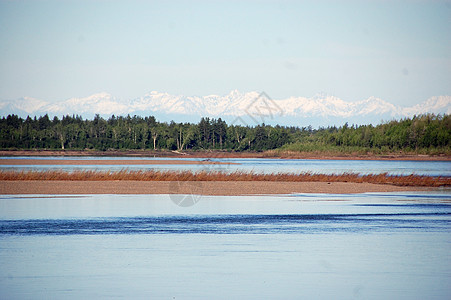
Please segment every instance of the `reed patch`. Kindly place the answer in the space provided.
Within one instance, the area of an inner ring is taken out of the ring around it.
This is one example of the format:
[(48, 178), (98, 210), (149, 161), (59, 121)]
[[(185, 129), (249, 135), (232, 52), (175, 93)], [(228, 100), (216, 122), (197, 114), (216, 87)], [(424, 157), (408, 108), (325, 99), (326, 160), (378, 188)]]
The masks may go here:
[(387, 173), (375, 174), (341, 173), (343, 174), (324, 174), (307, 172), (299, 173), (275, 173), (265, 174), (261, 173), (237, 171), (233, 172), (203, 171), (196, 172), (186, 171), (133, 170), (109, 171), (87, 170), (66, 171), (60, 170), (36, 171), (16, 171), (4, 170), (0, 172), (0, 180), (7, 181), (57, 181), (120, 181), (124, 180), (133, 181), (260, 181), (283, 182), (344, 182), (361, 183), (384, 184), (400, 186), (435, 187), (447, 187), (451, 186), (451, 177), (445, 176), (429, 176), (410, 174), (412, 175), (391, 175)]

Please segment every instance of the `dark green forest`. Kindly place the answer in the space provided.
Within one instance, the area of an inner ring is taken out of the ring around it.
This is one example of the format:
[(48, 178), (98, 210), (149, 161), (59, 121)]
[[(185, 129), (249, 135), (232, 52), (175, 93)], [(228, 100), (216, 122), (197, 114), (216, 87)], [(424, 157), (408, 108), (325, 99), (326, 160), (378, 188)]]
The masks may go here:
[(22, 119), (16, 115), (9, 115), (0, 119), (0, 149), (52, 149), (83, 150), (88, 149), (104, 151), (113, 150), (147, 149), (156, 150), (176, 150), (180, 151), (195, 150), (258, 151), (274, 150), (310, 152), (338, 152), (381, 153), (394, 152), (436, 154), (451, 154), (451, 115), (439, 115), (427, 114), (399, 120), (394, 120), (377, 125), (350, 125), (346, 123), (342, 126), (325, 128), (273, 126), (263, 124), (256, 126), (241, 126), (229, 125), (221, 119), (202, 118), (198, 124), (173, 122), (167, 123), (159, 122), (152, 116), (146, 117), (132, 116), (115, 116), (105, 119), (97, 115), (91, 120), (85, 119), (78, 115), (50, 118), (46, 115), (39, 117)]

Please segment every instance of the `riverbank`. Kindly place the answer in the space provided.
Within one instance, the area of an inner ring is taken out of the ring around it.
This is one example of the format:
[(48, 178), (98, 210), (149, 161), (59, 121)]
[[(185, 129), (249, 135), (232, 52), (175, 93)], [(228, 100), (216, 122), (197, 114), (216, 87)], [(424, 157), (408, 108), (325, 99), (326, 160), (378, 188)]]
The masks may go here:
[(362, 175), (354, 173), (334, 174), (322, 174), (302, 173), (298, 174), (282, 173), (264, 174), (249, 172), (237, 172), (227, 173), (220, 172), (162, 171), (149, 170), (143, 171), (130, 171), (126, 170), (114, 172), (106, 171), (93, 171), (89, 170), (68, 172), (59, 170), (39, 171), (8, 171), (0, 171), (0, 194), (188, 194), (221, 195), (283, 194), (300, 193), (323, 193), (344, 194), (374, 192), (426, 191), (442, 188), (449, 188), (451, 184), (451, 177), (421, 176), (417, 175), (393, 176), (386, 174), (372, 174)]
[(57, 159), (0, 159), (0, 166), (21, 165), (125, 165), (123, 166), (132, 165), (200, 165), (236, 165), (236, 163), (218, 162), (217, 161), (201, 160), (188, 161), (184, 160), (149, 160), (139, 159), (135, 160), (105, 159), (73, 159), (69, 160)]
[(231, 152), (216, 150), (218, 151), (187, 151), (181, 152), (177, 151), (131, 150), (124, 151), (114, 150), (103, 151), (87, 150), (0, 150), (0, 156), (12, 156), (16, 157), (21, 156), (35, 156), (39, 157), (58, 156), (65, 157), (63, 156), (85, 157), (89, 156), (100, 157), (138, 157), (183, 158), (261, 158), (298, 159), (319, 159), (342, 160), (405, 160), (428, 161), (451, 161), (451, 155), (432, 155), (410, 154), (399, 153), (379, 154), (373, 154), (369, 153), (364, 155), (353, 153), (335, 153), (313, 152), (277, 151), (253, 152)]
[(339, 182), (285, 182), (243, 181), (126, 181), (62, 181), (58, 180), (50, 181), (31, 180), (33, 181), (0, 181), (0, 194), (6, 195), (11, 194), (181, 194), (214, 195), (233, 196), (244, 195), (281, 194), (304, 193), (347, 194), (352, 194), (372, 192), (395, 192), (418, 191), (431, 191), (437, 189), (428, 187), (412, 187), (365, 183)]
[(373, 174), (344, 173), (342, 174), (326, 174), (306, 172), (300, 173), (261, 173), (237, 171), (232, 172), (210, 171), (205, 171), (193, 172), (188, 170), (184, 171), (135, 170), (108, 171), (88, 170), (81, 170), (69, 171), (57, 170), (35, 171), (0, 170), (0, 181), (73, 181), (140, 181), (153, 182), (157, 181), (172, 182), (216, 182), (220, 181), (229, 182), (324, 182), (329, 184), (333, 182), (350, 183), (364, 183), (416, 187), (451, 187), (451, 177), (445, 176), (405, 175), (391, 175), (387, 173)]

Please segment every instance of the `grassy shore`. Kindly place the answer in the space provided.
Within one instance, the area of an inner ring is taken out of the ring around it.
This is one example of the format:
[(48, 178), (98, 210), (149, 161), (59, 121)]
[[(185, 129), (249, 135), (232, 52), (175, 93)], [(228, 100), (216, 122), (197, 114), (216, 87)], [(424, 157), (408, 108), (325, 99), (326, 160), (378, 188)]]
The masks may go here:
[(188, 171), (170, 171), (140, 170), (136, 171), (126, 170), (112, 172), (110, 171), (94, 171), (90, 170), (74, 171), (70, 172), (57, 170), (39, 171), (0, 171), (0, 180), (3, 181), (130, 181), (189, 182), (194, 182), (199, 181), (206, 182), (210, 181), (233, 182), (240, 181), (263, 182), (321, 182), (330, 183), (334, 182), (349, 183), (365, 183), (401, 186), (424, 187), (451, 187), (451, 177), (440, 177), (413, 175), (400, 175), (394, 176), (386, 173), (378, 174), (369, 174), (363, 175), (355, 173), (333, 174), (319, 174), (306, 172), (298, 174), (288, 173), (281, 173), (263, 174), (251, 172), (243, 172), (239, 171), (227, 173), (212, 171), (209, 172), (205, 171), (194, 172)]
[[(196, 172), (186, 171), (166, 171), (148, 170), (132, 171), (128, 170), (118, 171), (63, 171), (59, 170), (39, 171), (26, 171), (2, 170), (0, 174), (0, 194), (184, 194), (229, 195), (276, 194), (303, 193), (328, 193), (337, 194), (375, 192), (391, 192), (435, 190), (440, 187), (451, 188), (451, 178), (413, 175), (403, 176), (393, 176), (386, 173), (365, 175), (353, 173), (337, 174), (320, 174), (310, 173), (290, 174), (285, 173), (263, 174), (239, 171), (230, 173), (200, 171)], [(96, 152), (96, 151), (0, 151), (0, 156), (76, 156), (157, 157), (188, 157), (201, 159), (191, 161), (143, 159), (128, 160), (114, 159), (72, 159), (68, 160), (56, 159), (12, 159), (4, 158), (0, 160), (0, 164), (23, 164), (27, 165), (44, 164), (58, 165), (65, 164), (105, 164), (109, 165), (120, 164), (128, 165), (135, 164), (157, 164), (161, 163), (188, 164), (217, 164), (217, 160), (211, 161), (203, 158), (286, 158), (309, 159), (357, 159), (392, 160), (450, 160), (450, 157), (412, 156), (325, 156), (309, 153), (303, 156), (298, 153), (286, 152), (283, 157), (274, 152), (242, 153), (215, 151), (176, 152), (132, 150), (123, 152), (115, 151)]]
[(101, 151), (89, 150), (0, 150), (0, 156), (77, 156), (84, 157), (88, 156), (107, 157), (155, 157), (178, 158), (182, 157), (199, 158), (278, 158), (301, 159), (324, 159), (359, 160), (412, 160), (435, 161), (451, 161), (451, 155), (429, 155), (409, 152), (407, 153), (400, 152), (374, 153), (327, 151), (308, 151), (272, 150), (261, 152), (250, 152), (252, 151), (240, 152), (213, 150), (183, 151), (183, 152), (176, 151), (156, 150), (128, 150), (124, 151), (116, 150)]

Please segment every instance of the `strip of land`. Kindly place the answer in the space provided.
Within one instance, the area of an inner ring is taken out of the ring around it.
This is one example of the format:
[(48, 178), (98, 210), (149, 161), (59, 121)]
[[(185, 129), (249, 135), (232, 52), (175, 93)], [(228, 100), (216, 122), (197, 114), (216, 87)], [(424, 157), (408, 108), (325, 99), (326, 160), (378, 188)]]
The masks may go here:
[(437, 188), (425, 187), (397, 186), (381, 184), (342, 182), (278, 182), (256, 181), (130, 181), (126, 180), (112, 181), (71, 181), (51, 180), (47, 181), (33, 180), (29, 181), (17, 180), (15, 181), (0, 181), (0, 194), (6, 195), (13, 194), (185, 194), (208, 195), (222, 195), (226, 196), (243, 195), (278, 194), (307, 193), (348, 194), (371, 192), (393, 192), (416, 191), (429, 191)]
[(328, 193), (341, 194), (375, 192), (424, 191), (451, 187), (451, 178), (413, 175), (399, 176), (392, 176), (388, 174), (372, 174), (362, 175), (350, 173), (338, 174), (319, 174), (305, 173), (295, 174), (285, 173), (264, 174), (238, 171), (230, 173), (202, 171), (198, 172), (184, 171), (168, 171), (142, 170), (134, 171), (124, 170), (115, 172), (86, 170), (69, 172), (60, 170), (36, 171), (26, 171), (4, 170), (0, 172), (0, 194), (186, 194), (219, 195), (283, 194), (300, 193)]
[(76, 170), (72, 171), (56, 170), (37, 171), (33, 170), (0, 170), (0, 181), (31, 181), (35, 180), (44, 181), (115, 181), (119, 180), (124, 181), (165, 181), (169, 182), (186, 181), (224, 181), (231, 182), (248, 181), (257, 182), (261, 181), (272, 182), (343, 182), (381, 184), (400, 186), (427, 187), (451, 187), (451, 177), (445, 176), (437, 176), (439, 177), (420, 175), (391, 175), (387, 173), (361, 175), (357, 173), (329, 174), (324, 174), (307, 172), (299, 173), (260, 173), (240, 171), (229, 172), (211, 171), (206, 170), (194, 172), (188, 170), (180, 171), (163, 171), (149, 169), (151, 170), (129, 170), (113, 171), (91, 170)]
[(173, 164), (182, 165), (207, 165), (216, 164), (225, 165), (237, 164), (235, 163), (221, 162), (205, 160), (195, 160), (191, 161), (183, 160), (146, 160), (142, 159), (136, 160), (124, 160), (116, 159), (118, 160), (100, 159), (88, 159), (84, 160), (80, 159), (79, 160), (73, 159), (68, 160), (58, 159), (0, 159), (0, 166), (13, 165), (175, 165)]
[(451, 155), (442, 154), (438, 155), (411, 154), (399, 153), (379, 154), (335, 153), (313, 152), (277, 151), (272, 150), (263, 152), (239, 152), (215, 151), (186, 151), (182, 152), (176, 151), (154, 150), (129, 150), (125, 151), (113, 150), (104, 151), (86, 150), (0, 150), (0, 156), (39, 156), (43, 157), (52, 156), (59, 156), (63, 157), (67, 156), (82, 157), (90, 156), (107, 157), (154, 157), (177, 158), (181, 157), (186, 158), (245, 158), (271, 158), (294, 159), (317, 159), (340, 160), (405, 160), (428, 161), (451, 161)]

